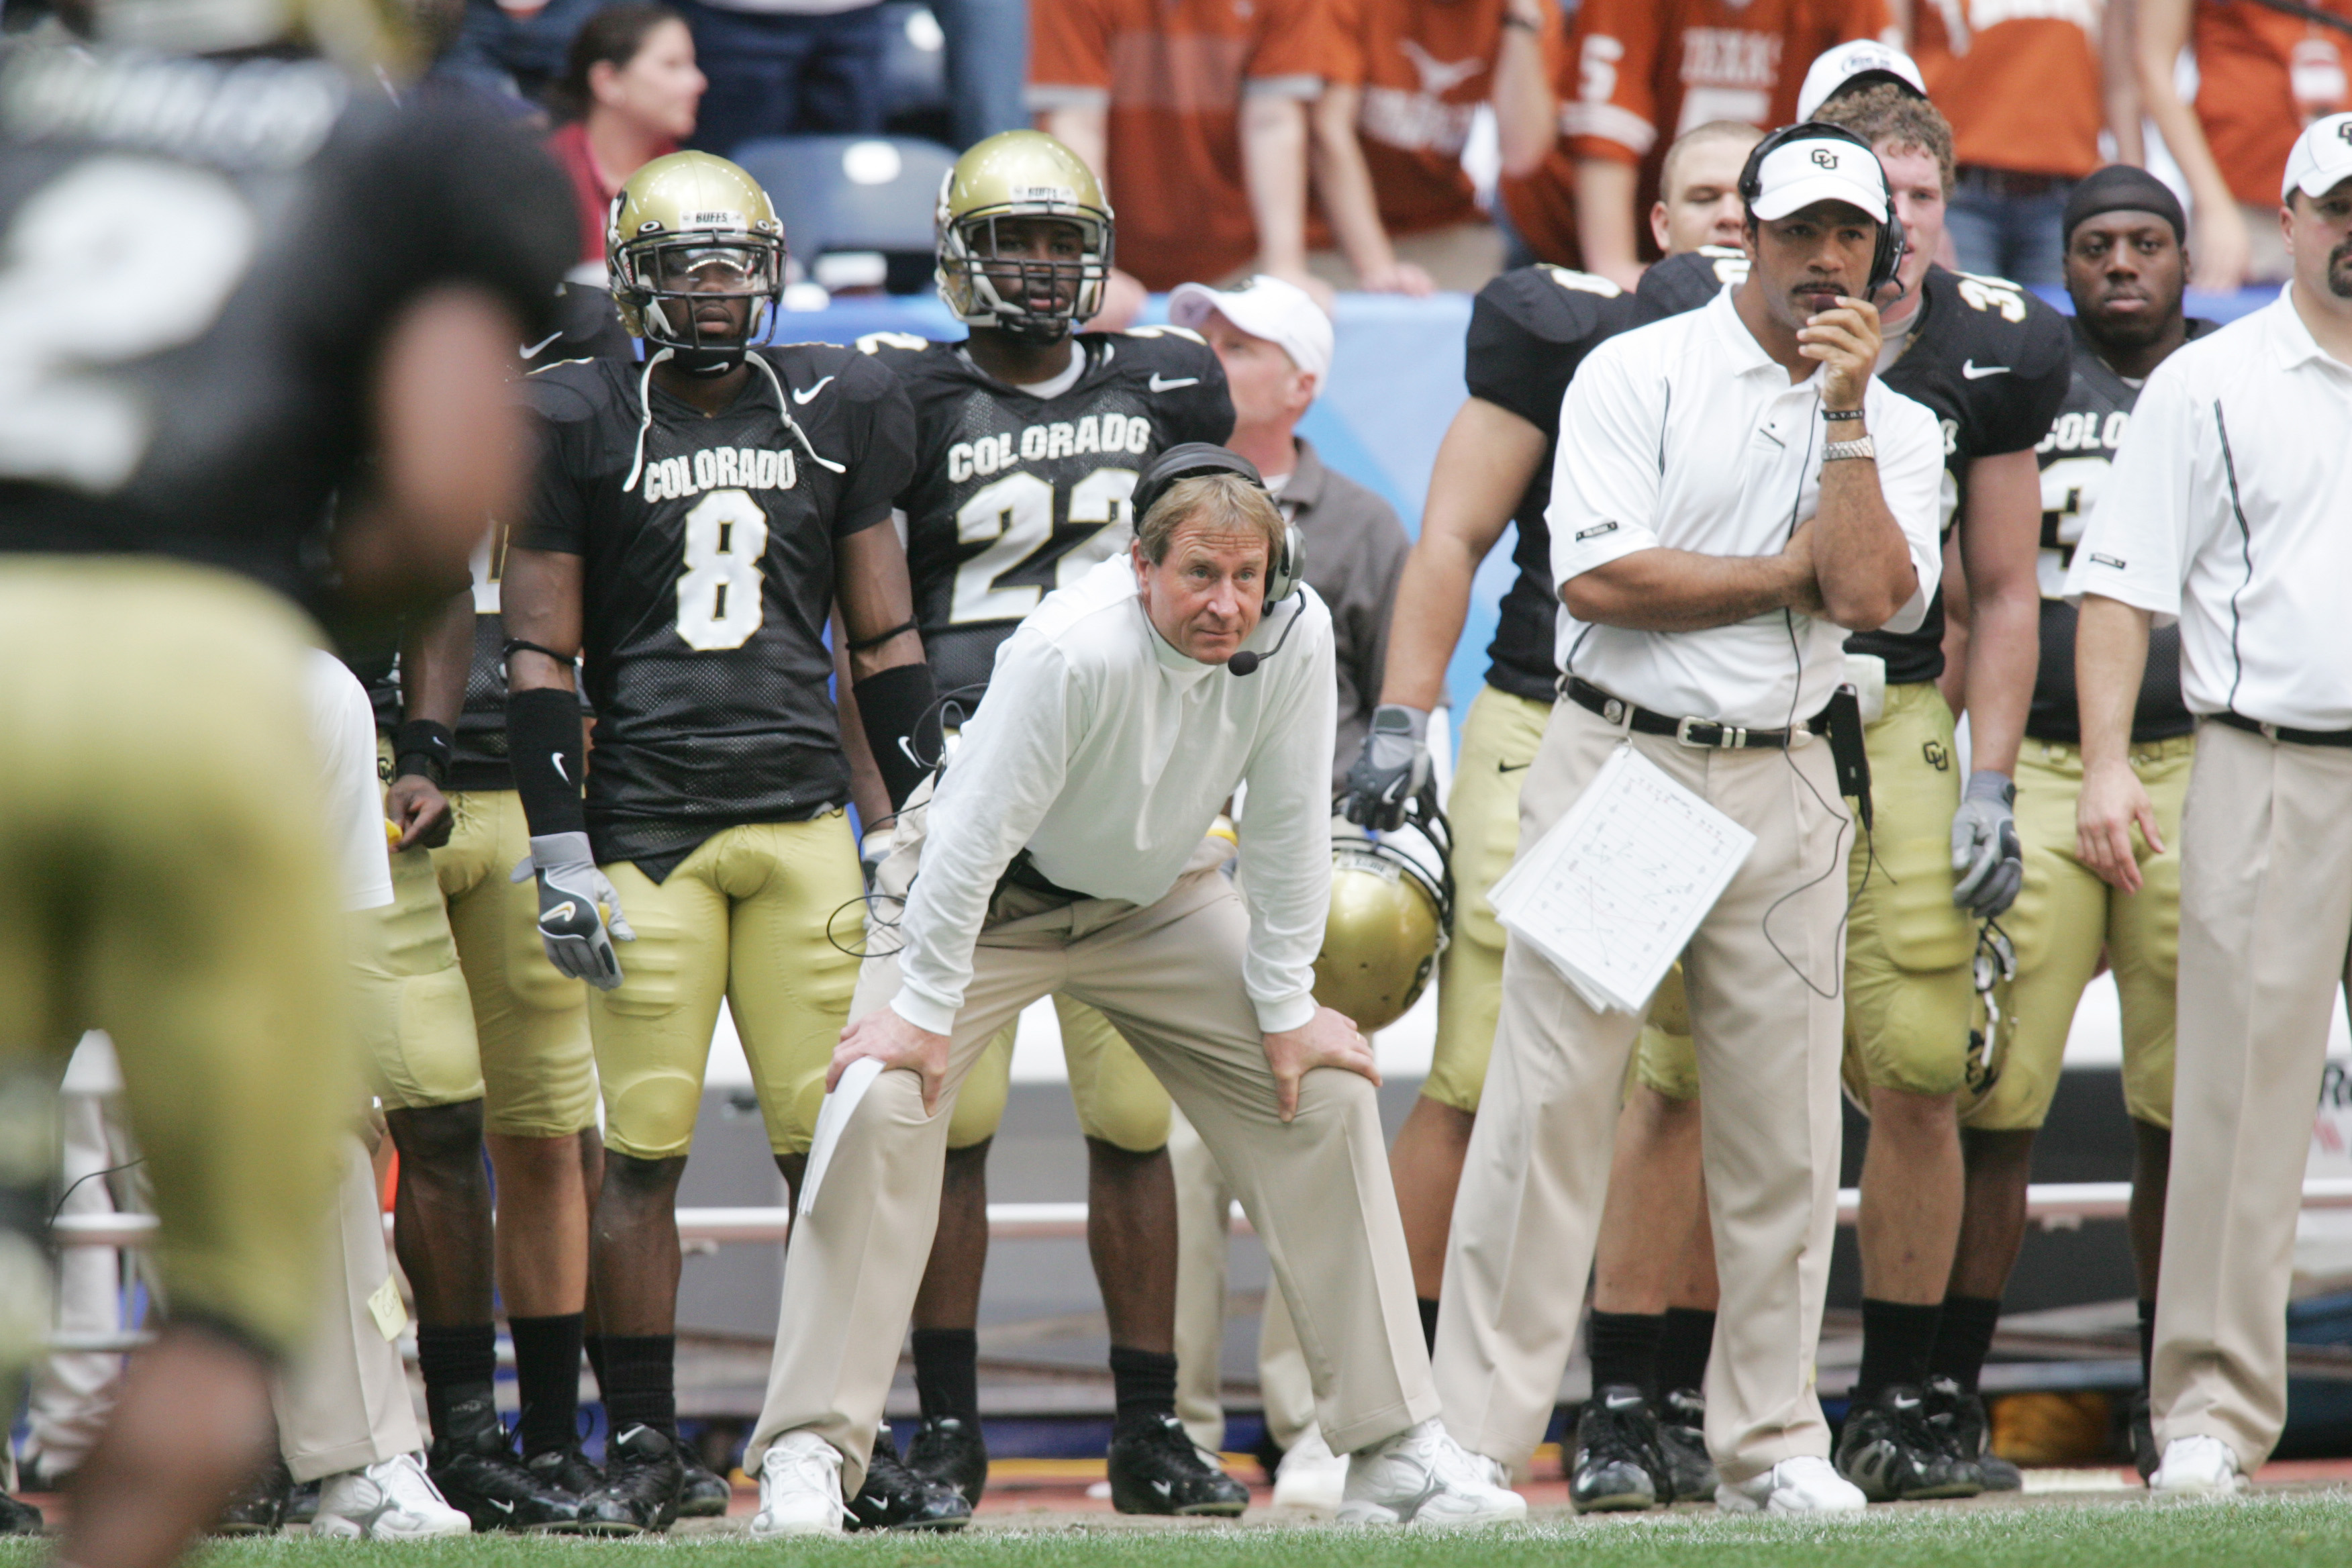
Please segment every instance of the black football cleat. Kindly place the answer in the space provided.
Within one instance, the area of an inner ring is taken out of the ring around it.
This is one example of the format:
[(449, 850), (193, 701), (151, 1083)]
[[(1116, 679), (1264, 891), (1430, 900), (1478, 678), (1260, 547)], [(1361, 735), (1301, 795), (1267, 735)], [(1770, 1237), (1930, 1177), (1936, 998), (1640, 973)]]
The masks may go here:
[(0, 1537), (17, 1536), (37, 1536), (44, 1531), (44, 1517), (39, 1509), (5, 1492), (0, 1492)]
[(525, 1457), (523, 1466), (542, 1487), (583, 1498), (604, 1484), (604, 1473), (587, 1458), (576, 1441), (564, 1447)]
[(639, 1424), (627, 1428), (607, 1444), (604, 1485), (579, 1500), (576, 1532), (608, 1535), (630, 1535), (667, 1530), (675, 1521), (684, 1475), (677, 1443), (669, 1435)]
[(1630, 1385), (1609, 1385), (1596, 1391), (1584, 1405), (1578, 1423), (1570, 1479), (1570, 1500), (1577, 1512), (1644, 1510), (1671, 1500), (1671, 1492), (1662, 1480), (1665, 1464), (1659, 1446), (1658, 1419), (1640, 1389)]
[(282, 1516), (283, 1523), (289, 1526), (298, 1524), (308, 1525), (314, 1520), (319, 1509), (322, 1485), (320, 1478), (296, 1483), (288, 1495)]
[(1983, 1490), (1982, 1479), (1974, 1466), (1962, 1459), (1949, 1435), (1933, 1426), (1923, 1389), (1910, 1385), (1893, 1385), (1868, 1404), (1857, 1403), (1850, 1409), (1832, 1458), (1835, 1469), (1874, 1502), (1969, 1497)]
[(470, 1429), (437, 1437), (426, 1454), (426, 1472), (448, 1505), (466, 1514), (476, 1532), (569, 1531), (579, 1524), (582, 1500), (577, 1494), (552, 1485), (527, 1467), (514, 1450), (504, 1426), (494, 1420)]
[(1980, 1394), (1963, 1391), (1949, 1376), (1932, 1376), (1924, 1387), (1930, 1423), (1965, 1465), (1973, 1468), (1983, 1492), (2013, 1492), (2022, 1490), (2021, 1473), (2017, 1466), (1991, 1452), (1989, 1415)]
[(677, 1512), (679, 1518), (724, 1518), (732, 1500), (733, 1489), (730, 1482), (705, 1465), (693, 1446), (680, 1443), (679, 1451), (683, 1476)]
[(848, 1504), (845, 1529), (851, 1531), (949, 1531), (961, 1530), (970, 1522), (973, 1505), (952, 1485), (920, 1476), (900, 1459), (887, 1425), (878, 1427), (863, 1484)]
[(285, 1508), (293, 1482), (282, 1458), (273, 1454), (265, 1467), (251, 1477), (227, 1504), (210, 1532), (218, 1536), (258, 1536), (277, 1533), (285, 1521)]
[(945, 1416), (924, 1419), (913, 1434), (906, 1458), (907, 1466), (920, 1478), (951, 1486), (976, 1508), (988, 1479), (988, 1456), (982, 1434), (976, 1422), (969, 1423), (960, 1417)]
[(1161, 1415), (1151, 1422), (1115, 1430), (1108, 1450), (1108, 1469), (1114, 1509), (1122, 1513), (1193, 1517), (1238, 1517), (1247, 1508), (1248, 1490), (1205, 1458), (1174, 1415)]
[(1657, 1478), (1668, 1495), (1661, 1500), (1675, 1502), (1713, 1502), (1719, 1479), (1707, 1447), (1705, 1433), (1706, 1408), (1703, 1395), (1696, 1389), (1681, 1389), (1664, 1394), (1657, 1416), (1658, 1449), (1664, 1467)]

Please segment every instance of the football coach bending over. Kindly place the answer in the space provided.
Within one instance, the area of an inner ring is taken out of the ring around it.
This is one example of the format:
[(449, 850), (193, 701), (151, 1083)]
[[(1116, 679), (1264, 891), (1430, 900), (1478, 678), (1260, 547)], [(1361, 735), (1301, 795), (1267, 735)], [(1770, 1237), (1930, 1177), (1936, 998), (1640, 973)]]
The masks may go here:
[[(1292, 1310), (1331, 1447), (1354, 1454), (1342, 1516), (1364, 1522), (1476, 1525), (1522, 1517), (1525, 1508), (1441, 1429), (1385, 1154), (1370, 1047), (1340, 1014), (1317, 1005), (1309, 989), (1329, 894), (1329, 771), (1336, 707), (1331, 619), (1299, 577), (1296, 544), (1252, 466), (1225, 449), (1194, 443), (1163, 454), (1130, 498), (1140, 521), (1129, 557), (1108, 560), (1047, 598), (999, 652), (992, 683), (924, 812), (903, 822), (878, 885), (907, 889), (897, 951), (867, 957), (833, 1072), (869, 1058), (887, 1068), (856, 1107), (789, 1247), (772, 1379), (747, 1459), (761, 1478), (755, 1535), (836, 1531), (874, 1438), (935, 1226), (950, 1113), (959, 1084), (989, 1038), (1035, 998), (1059, 992), (1100, 1009), (1163, 1082), (1217, 1158), (1266, 1247)], [(1226, 847), (1203, 837), (1228, 796), (1246, 783), (1238, 892), (1217, 869)], [(888, 947), (885, 903), (872, 945)]]
[[(1552, 573), (1564, 602), (1556, 637), (1563, 684), (1521, 794), (1522, 850), (1559, 819), (1622, 743), (1756, 835), (1752, 848), (1683, 955), (1705, 1106), (1703, 1155), (1723, 1303), (1706, 1388), (1707, 1437), (1727, 1510), (1860, 1510), (1864, 1497), (1833, 1471), (1812, 1373), (1832, 1240), (1840, 1152), (1841, 934), (1851, 828), (1822, 727), (1843, 673), (1846, 631), (1917, 626), (1937, 578), (1938, 429), (1927, 410), (1874, 381), (1882, 338), (1871, 297), (1896, 268), (1891, 193), (1870, 148), (1843, 129), (1806, 124), (1765, 139), (1742, 171), (1750, 273), (1704, 308), (1617, 336), (1591, 353), (1566, 394), (1549, 509)], [(1523, 1465), (1549, 1420), (1594, 1250), (1625, 1068), (1641, 1017), (1593, 1011), (1528, 942), (1507, 945), (1499, 1031), (1454, 1213), (1434, 1360), (1449, 1429), (1479, 1455)]]

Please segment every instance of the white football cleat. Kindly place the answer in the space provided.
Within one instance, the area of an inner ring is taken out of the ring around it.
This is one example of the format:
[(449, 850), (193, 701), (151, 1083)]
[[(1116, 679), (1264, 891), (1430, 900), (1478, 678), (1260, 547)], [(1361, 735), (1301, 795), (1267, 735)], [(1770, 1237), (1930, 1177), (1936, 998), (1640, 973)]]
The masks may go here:
[(415, 1455), (400, 1455), (362, 1468), (325, 1478), (316, 1514), (310, 1523), (311, 1535), (331, 1539), (410, 1541), (471, 1533), (468, 1516), (447, 1504)]
[(1719, 1481), (1715, 1497), (1719, 1509), (1727, 1513), (1860, 1513), (1867, 1508), (1867, 1500), (1862, 1490), (1839, 1475), (1828, 1458), (1812, 1456), (1801, 1456), (1781, 1461), (1769, 1470), (1738, 1482)]
[(1272, 1507), (1328, 1517), (1336, 1514), (1340, 1506), (1349, 1467), (1348, 1458), (1333, 1454), (1318, 1426), (1310, 1425), (1281, 1458), (1276, 1471), (1272, 1496)]
[(2235, 1494), (2245, 1489), (2246, 1481), (2234, 1451), (2223, 1441), (2206, 1435), (2192, 1435), (2172, 1440), (2165, 1447), (2161, 1462), (2147, 1484), (2152, 1493), (2179, 1497), (2222, 1497)]
[(1460, 1447), (1435, 1419), (1427, 1420), (1386, 1441), (1350, 1455), (1338, 1520), (1345, 1525), (1413, 1525), (1427, 1529), (1465, 1529), (1522, 1521), (1527, 1515), (1524, 1498), (1488, 1480), (1489, 1468)]
[(751, 1521), (750, 1533), (756, 1538), (806, 1535), (837, 1535), (843, 1533), (845, 1515), (841, 1483), (842, 1457), (837, 1449), (814, 1433), (804, 1429), (783, 1434), (767, 1449), (759, 1470), (760, 1507)]

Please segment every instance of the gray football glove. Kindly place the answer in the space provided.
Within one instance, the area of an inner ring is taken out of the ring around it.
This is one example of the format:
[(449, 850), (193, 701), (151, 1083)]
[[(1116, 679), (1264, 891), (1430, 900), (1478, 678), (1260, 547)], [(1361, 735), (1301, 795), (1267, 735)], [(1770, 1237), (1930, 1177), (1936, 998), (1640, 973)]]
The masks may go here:
[(1382, 704), (1377, 708), (1361, 751), (1343, 780), (1342, 811), (1349, 822), (1381, 831), (1393, 831), (1402, 825), (1407, 803), (1421, 791), (1430, 777), (1431, 761), (1425, 740), (1429, 713), (1400, 704)]
[(510, 879), (517, 883), (537, 876), (540, 908), (537, 923), (547, 957), (559, 973), (608, 991), (619, 985), (623, 976), (612, 942), (635, 940), (614, 887), (595, 865), (587, 835), (576, 832), (530, 837), (530, 854), (516, 865)]
[(2006, 910), (2018, 896), (2022, 881), (2021, 847), (2014, 819), (2015, 785), (2010, 778), (1997, 772), (1979, 771), (1970, 774), (1951, 828), (1952, 864), (1957, 878), (1952, 901), (1979, 920), (1991, 920)]

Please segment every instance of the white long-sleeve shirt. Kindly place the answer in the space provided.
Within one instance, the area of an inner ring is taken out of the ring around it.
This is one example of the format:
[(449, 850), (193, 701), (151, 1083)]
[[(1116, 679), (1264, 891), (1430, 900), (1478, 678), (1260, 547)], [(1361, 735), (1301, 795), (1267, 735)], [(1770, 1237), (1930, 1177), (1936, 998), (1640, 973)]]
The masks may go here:
[(1238, 880), (1251, 926), (1242, 976), (1264, 1032), (1297, 1029), (1315, 1016), (1311, 974), (1328, 913), (1331, 867), (1329, 770), (1336, 711), (1333, 631), (1328, 609), (1310, 588), (1275, 607), (1244, 645), (1265, 655), (1288, 628), (1289, 641), (1244, 678), (1185, 657), (1160, 637), (1147, 618), (1130, 561), (1121, 554), (1046, 597), (998, 651), (988, 693), (969, 722), (930, 804), (919, 868), (901, 919), (901, 988), (891, 1005), (905, 1019), (933, 1033), (950, 1033), (971, 975), (973, 948), (1000, 877), (1024, 847), (1041, 875), (1069, 890), (1148, 906), (1168, 894), (1235, 786), (1247, 782)]

